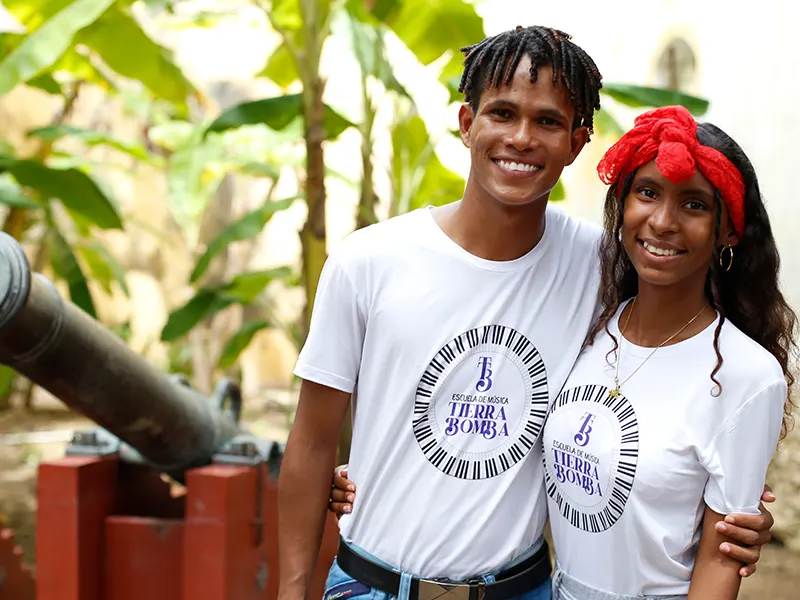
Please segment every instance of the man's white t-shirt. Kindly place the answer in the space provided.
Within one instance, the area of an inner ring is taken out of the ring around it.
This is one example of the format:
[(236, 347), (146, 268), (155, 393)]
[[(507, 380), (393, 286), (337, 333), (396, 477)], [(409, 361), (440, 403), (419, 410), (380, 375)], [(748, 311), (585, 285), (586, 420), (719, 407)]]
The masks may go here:
[[(718, 361), (712, 344), (718, 320), (697, 335), (679, 343), (663, 347), (645, 362), (654, 349), (635, 346), (619, 336), (619, 310), (608, 328), (622, 344), (620, 369), (621, 395), (612, 399), (614, 368), (613, 340), (603, 331), (581, 355), (561, 394), (552, 406), (543, 435), (544, 457), (550, 521), (559, 566), (570, 576), (593, 588), (622, 595), (684, 595), (688, 593), (705, 505), (720, 514), (736, 513), (757, 514), (767, 469), (779, 437), (787, 386), (777, 359), (726, 320), (720, 332), (719, 347), (724, 363), (715, 377), (722, 386), (721, 394), (709, 377)], [(625, 383), (625, 379), (644, 362), (640, 369)]]
[(310, 332), (295, 369), (296, 376), (354, 394), (354, 417), (349, 476), (359, 487), (352, 514), (340, 519), (342, 537), (394, 566), (422, 577), (464, 578), (495, 571), (541, 540), (547, 516), (539, 434), (550, 403), (558, 394), (577, 356), (596, 309), (599, 279), (597, 255), (600, 227), (568, 216), (562, 208), (548, 206), (544, 236), (532, 251), (515, 260), (498, 262), (481, 259), (465, 251), (441, 230), (427, 207), (354, 232), (339, 245), (326, 262), (316, 296)]

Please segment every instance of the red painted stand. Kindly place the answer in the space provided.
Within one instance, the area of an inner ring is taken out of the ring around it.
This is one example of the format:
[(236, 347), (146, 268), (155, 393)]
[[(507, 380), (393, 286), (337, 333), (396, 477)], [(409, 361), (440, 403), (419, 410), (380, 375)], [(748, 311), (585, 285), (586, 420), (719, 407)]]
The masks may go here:
[[(258, 467), (215, 464), (187, 472), (185, 493), (176, 498), (156, 473), (118, 461), (116, 457), (70, 457), (40, 465), (38, 487), (36, 600), (273, 600), (277, 597), (278, 575), (277, 548), (277, 484), (265, 466)], [(322, 598), (325, 577), (336, 551), (338, 532), (335, 517), (329, 515), (310, 598)]]
[(34, 580), (30, 571), (21, 561), (23, 551), (15, 544), (13, 532), (9, 529), (0, 528), (0, 600), (34, 600), (35, 594)]

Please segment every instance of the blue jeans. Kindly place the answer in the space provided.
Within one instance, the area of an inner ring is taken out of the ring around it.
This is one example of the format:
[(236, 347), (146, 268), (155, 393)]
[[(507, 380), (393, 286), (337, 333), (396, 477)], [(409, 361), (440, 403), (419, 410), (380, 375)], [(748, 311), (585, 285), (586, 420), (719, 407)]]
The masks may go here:
[[(405, 574), (401, 580), (400, 598), (369, 587), (357, 581), (340, 568), (336, 559), (334, 559), (327, 578), (323, 600), (408, 600), (408, 595), (410, 588), (411, 575)], [(552, 586), (551, 579), (549, 579), (535, 589), (511, 600), (551, 600), (551, 590)], [(352, 547), (356, 551), (385, 566), (390, 567), (357, 547)], [(491, 575), (483, 577), (487, 582), (494, 581), (495, 577)]]

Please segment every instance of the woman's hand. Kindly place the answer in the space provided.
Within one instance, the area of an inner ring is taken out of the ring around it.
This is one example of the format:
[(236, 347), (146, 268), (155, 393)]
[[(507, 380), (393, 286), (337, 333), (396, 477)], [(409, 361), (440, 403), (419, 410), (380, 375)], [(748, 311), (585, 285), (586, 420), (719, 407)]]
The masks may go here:
[(334, 468), (333, 484), (328, 507), (329, 511), (334, 513), (338, 520), (342, 515), (351, 513), (355, 499), (356, 485), (347, 478), (347, 471), (348, 465), (341, 465)]

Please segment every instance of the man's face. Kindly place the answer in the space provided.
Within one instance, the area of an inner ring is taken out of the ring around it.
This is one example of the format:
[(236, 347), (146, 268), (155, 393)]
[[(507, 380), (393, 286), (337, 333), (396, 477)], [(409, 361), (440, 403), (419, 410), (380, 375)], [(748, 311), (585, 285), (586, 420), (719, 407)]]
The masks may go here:
[(470, 185), (477, 185), (481, 193), (507, 206), (523, 206), (541, 199), (546, 200), (565, 167), (573, 162), (587, 141), (588, 131), (584, 126), (573, 130), (574, 109), (563, 84), (555, 87), (552, 81), (553, 72), (549, 64), (539, 68), (537, 82), (531, 83), (529, 74), (531, 65), (530, 58), (526, 56), (521, 59), (509, 86), (491, 87), (483, 91), (477, 113), (468, 105), (462, 106), (459, 116), (461, 136), (464, 144), (470, 149), (471, 161)]

